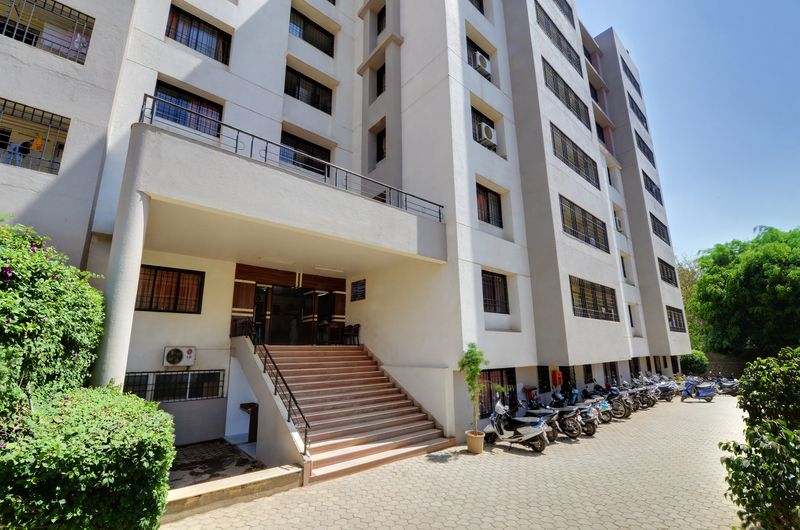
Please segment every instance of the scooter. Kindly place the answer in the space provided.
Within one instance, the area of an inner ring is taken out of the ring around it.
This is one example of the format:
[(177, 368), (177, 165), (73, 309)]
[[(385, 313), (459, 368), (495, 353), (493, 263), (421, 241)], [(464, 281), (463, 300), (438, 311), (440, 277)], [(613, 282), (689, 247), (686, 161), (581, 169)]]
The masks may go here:
[(493, 444), (501, 441), (520, 444), (531, 448), (536, 452), (543, 452), (548, 444), (547, 437), (547, 426), (542, 419), (526, 417), (513, 417), (508, 408), (498, 400), (495, 406), (495, 411), (490, 417), (490, 423), (483, 430), (485, 434), (485, 441)]
[(716, 394), (716, 385), (712, 382), (704, 382), (693, 378), (689, 379), (687, 378), (684, 389), (681, 395), (681, 401), (683, 402), (686, 398), (703, 399), (707, 402), (711, 402)]
[(573, 411), (577, 412), (575, 418), (579, 422), (582, 433), (592, 437), (596, 432), (599, 422), (597, 418), (598, 414), (593, 408), (587, 405), (577, 405), (567, 404), (567, 400), (563, 395), (560, 390), (555, 390), (552, 394), (552, 400), (549, 406), (557, 410), (568, 412)]

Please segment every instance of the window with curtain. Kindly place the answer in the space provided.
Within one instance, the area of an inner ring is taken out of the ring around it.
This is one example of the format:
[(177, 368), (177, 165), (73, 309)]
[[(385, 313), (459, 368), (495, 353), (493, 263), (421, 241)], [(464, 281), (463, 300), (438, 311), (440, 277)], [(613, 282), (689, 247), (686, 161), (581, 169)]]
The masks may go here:
[(501, 203), (501, 196), (496, 192), (480, 184), (477, 184), (477, 200), (479, 220), (495, 226), (501, 228), (503, 227)]
[(487, 271), (482, 271), (482, 281), (483, 293), (484, 311), (491, 313), (510, 314), (508, 299), (507, 279), (505, 275)]
[(193, 15), (173, 5), (170, 10), (169, 19), (166, 32), (166, 36), (222, 63), (227, 65), (229, 61), (231, 42), (231, 35), (221, 30)]
[(295, 9), (292, 9), (290, 14), (289, 33), (305, 41), (331, 57), (334, 57), (334, 46), (335, 38), (333, 34)]
[(155, 116), (208, 135), (219, 137), (221, 132), (222, 105), (218, 104), (166, 83), (159, 81), (156, 86), (155, 97), (166, 102), (157, 101), (155, 105)]
[(170, 268), (147, 265), (141, 265), (135, 310), (148, 311), (201, 314), (203, 286), (204, 287), (204, 272)]
[[(480, 409), (480, 416), (483, 418), (489, 417), (493, 411), (498, 398), (497, 394), (500, 394), (499, 398), (502, 403), (513, 410), (518, 404), (518, 400), (515, 373), (515, 369), (511, 368), (499, 369), (485, 370), (480, 373), (480, 381), (481, 389), (479, 401)], [(504, 391), (499, 391), (500, 387)]]
[(332, 113), (332, 90), (324, 85), (292, 68), (287, 66), (285, 80), (285, 93), (328, 114)]

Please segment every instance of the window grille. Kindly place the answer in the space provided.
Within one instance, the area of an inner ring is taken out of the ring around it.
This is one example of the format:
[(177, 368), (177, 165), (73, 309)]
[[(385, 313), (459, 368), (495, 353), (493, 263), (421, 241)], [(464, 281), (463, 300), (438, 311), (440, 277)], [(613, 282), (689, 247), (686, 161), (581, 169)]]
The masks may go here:
[(155, 102), (155, 116), (160, 118), (197, 131), (203, 134), (219, 137), (221, 132), (222, 105), (213, 102), (184, 90), (160, 81), (156, 85), (155, 97), (173, 104), (171, 105), (159, 102)]
[(0, 0), (0, 34), (18, 41), (54, 54), (80, 64), (84, 64), (95, 24), (94, 18), (54, 0)]
[(148, 311), (201, 314), (205, 272), (195, 271), (146, 265), (141, 265), (135, 310)]
[(558, 28), (554, 22), (537, 1), (536, 6), (537, 23), (555, 46), (564, 56), (567, 60), (578, 72), (582, 77), (582, 68), (580, 56), (576, 50), (570, 45), (568, 40)]
[(295, 9), (292, 9), (290, 13), (289, 33), (305, 41), (330, 56), (334, 57), (334, 48), (335, 38), (333, 34)]
[(624, 59), (620, 58), (624, 73), (640, 96), (642, 95), (641, 88), (639, 82), (636, 78), (631, 70), (628, 66)]
[[(567, 0), (554, 0), (555, 4), (568, 20), (573, 27), (575, 26), (574, 14), (572, 8)], [(591, 58), (586, 49), (584, 48), (588, 59), (589, 59), (591, 63)]]
[(503, 227), (501, 203), (501, 196), (496, 192), (477, 183), (477, 199), (479, 220), (501, 228)]
[(671, 244), (668, 228), (667, 226), (651, 213), (650, 214), (651, 224), (653, 233), (662, 240), (669, 245)]
[(570, 276), (570, 282), (574, 315), (580, 317), (612, 321), (619, 321), (615, 291), (614, 289), (606, 286), (572, 276)]
[[(495, 127), (494, 121), (490, 119), (482, 113), (473, 107), (472, 110), (472, 128), (473, 138), (476, 142), (480, 142), (480, 127), (482, 123), (488, 125), (494, 129)], [(485, 147), (491, 151), (496, 152), (497, 148), (496, 146), (486, 145)]]
[[(503, 405), (507, 406), (512, 410), (518, 406), (518, 401), (516, 384), (515, 369), (511, 368), (505, 369), (494, 369), (481, 371), (479, 380), (480, 388), (479, 406), (481, 418), (489, 417), (494, 411), (494, 408), (498, 398), (497, 394), (500, 394), (499, 398)], [(502, 387), (503, 391), (497, 389)]]
[(663, 205), (663, 202), (660, 188), (643, 170), (642, 172), (645, 189), (661, 204)]
[(170, 402), (215, 399), (225, 397), (224, 388), (224, 370), (190, 370), (188, 371), (176, 371), (128, 372), (125, 376), (123, 392), (133, 394), (150, 401), (163, 402)]
[(656, 167), (654, 155), (653, 151), (641, 137), (636, 131), (636, 142), (639, 149), (652, 165), (654, 167)]
[(585, 152), (581, 149), (559, 129), (555, 125), (551, 123), (551, 130), (554, 153), (559, 159), (575, 171), (586, 180), (598, 189), (600, 189), (599, 175), (596, 162)]
[(229, 63), (231, 43), (231, 35), (223, 31), (193, 15), (173, 5), (171, 7), (166, 32), (166, 36), (226, 65)]
[(491, 313), (509, 314), (507, 279), (505, 275), (500, 274), (487, 271), (482, 271), (482, 279), (483, 295), (484, 311)]
[[(478, 70), (477, 66), (478, 66), (475, 60), (475, 53), (477, 52), (486, 57), (486, 58), (490, 58), (490, 54), (480, 47), (473, 41), (468, 37), (466, 38), (467, 52), (467, 63), (474, 69)], [(491, 81), (492, 79), (491, 73), (486, 73), (480, 72), (487, 80)]]
[(607, 229), (604, 222), (590, 213), (564, 197), (560, 195), (560, 205), (563, 231), (568, 234), (605, 252), (610, 253), (607, 233)]
[(666, 306), (666, 309), (669, 326), (670, 331), (681, 332), (686, 332), (686, 327), (682, 310), (680, 309), (669, 306)]
[(664, 281), (676, 287), (678, 286), (677, 274), (675, 268), (660, 258), (658, 258), (659, 269), (661, 278)]
[(0, 98), (0, 163), (58, 175), (71, 119), (17, 102)]
[(640, 122), (644, 126), (645, 130), (649, 131), (647, 119), (644, 113), (638, 105), (633, 98), (629, 92), (628, 94), (629, 106)]
[(330, 150), (284, 131), (281, 137), (281, 144), (287, 148), (281, 148), (280, 159), (283, 164), (290, 164), (322, 175), (326, 174), (327, 168), (325, 162), (330, 162)]
[(332, 90), (313, 79), (287, 66), (285, 80), (285, 93), (328, 114), (332, 113)]
[(545, 84), (558, 98), (586, 127), (590, 129), (590, 120), (588, 107), (568, 85), (566, 82), (546, 60), (542, 57)]

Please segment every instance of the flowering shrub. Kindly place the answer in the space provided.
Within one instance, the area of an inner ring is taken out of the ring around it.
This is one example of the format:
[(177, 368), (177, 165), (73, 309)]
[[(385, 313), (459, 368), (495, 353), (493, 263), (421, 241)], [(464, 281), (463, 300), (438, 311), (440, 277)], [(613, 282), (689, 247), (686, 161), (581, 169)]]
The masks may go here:
[(28, 227), (4, 224), (0, 219), (0, 421), (33, 396), (82, 386), (86, 383), (103, 330), (104, 310), (102, 294), (87, 283), (92, 275), (67, 264), (67, 257), (47, 244), (47, 240)]

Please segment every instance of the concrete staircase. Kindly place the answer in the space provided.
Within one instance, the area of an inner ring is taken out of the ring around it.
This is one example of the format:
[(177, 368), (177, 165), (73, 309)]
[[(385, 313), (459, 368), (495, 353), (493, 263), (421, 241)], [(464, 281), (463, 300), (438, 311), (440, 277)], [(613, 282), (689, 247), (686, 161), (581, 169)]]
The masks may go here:
[[(312, 465), (310, 479), (312, 483), (345, 475), (394, 461), (439, 450), (456, 444), (454, 439), (445, 437), (434, 421), (390, 380), (363, 346), (268, 346), (269, 352), (289, 385), (311, 427), (308, 434), (310, 456)], [(263, 358), (263, 350), (259, 347), (259, 356)]]

